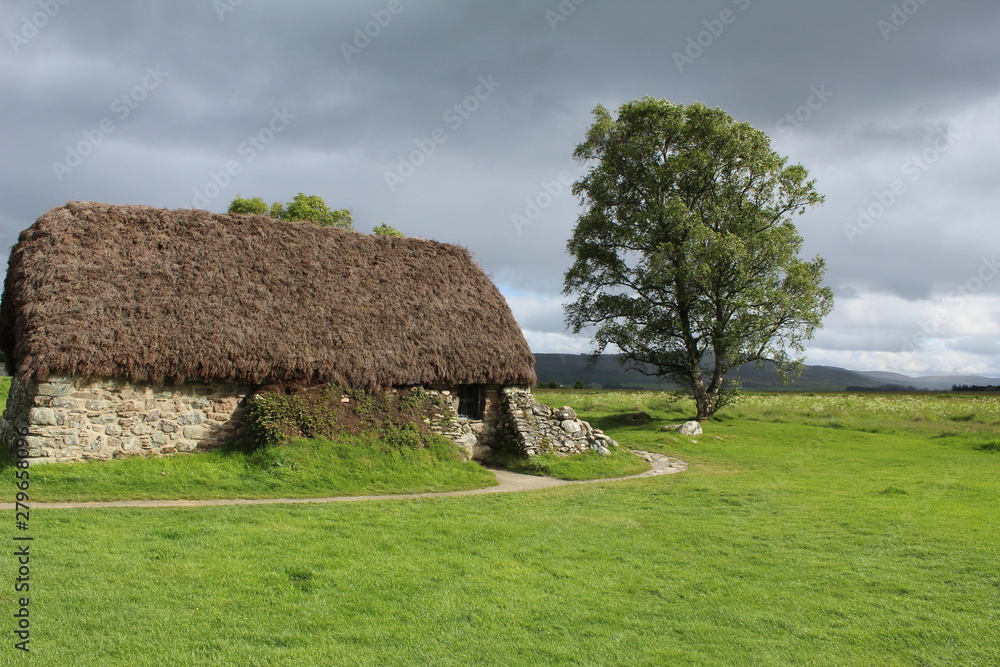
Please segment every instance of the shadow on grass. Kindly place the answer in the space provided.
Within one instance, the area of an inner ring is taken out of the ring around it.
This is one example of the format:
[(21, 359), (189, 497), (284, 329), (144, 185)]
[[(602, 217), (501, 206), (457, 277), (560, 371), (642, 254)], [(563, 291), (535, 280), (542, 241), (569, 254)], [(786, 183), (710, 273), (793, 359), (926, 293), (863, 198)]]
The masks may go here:
[(5, 449), (0, 454), (0, 474), (6, 473), (8, 471), (16, 468), (17, 459), (13, 456)]

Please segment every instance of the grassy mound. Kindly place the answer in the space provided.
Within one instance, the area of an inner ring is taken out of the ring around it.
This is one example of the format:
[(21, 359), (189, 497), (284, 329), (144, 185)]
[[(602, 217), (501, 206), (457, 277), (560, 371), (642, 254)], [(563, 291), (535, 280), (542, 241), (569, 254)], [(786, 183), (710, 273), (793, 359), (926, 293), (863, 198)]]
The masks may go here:
[(491, 462), (518, 473), (542, 476), (548, 476), (568, 480), (589, 480), (621, 477), (638, 474), (649, 470), (651, 466), (625, 447), (612, 448), (611, 456), (602, 456), (595, 452), (589, 452), (579, 455), (566, 457), (548, 453), (540, 456), (518, 457), (505, 453), (498, 453), (491, 456)]
[[(153, 499), (293, 498), (435, 492), (488, 487), (497, 484), (493, 474), (474, 463), (459, 463), (457, 445), (431, 432), (422, 417), (435, 407), (434, 400), (418, 388), (376, 395), (329, 385), (288, 393), (272, 392), (256, 400), (250, 412), (250, 437), (209, 452), (150, 458), (134, 457), (109, 461), (54, 463), (31, 467), (33, 502)], [(15, 463), (6, 451), (0, 454), (0, 472), (9, 471)], [(11, 378), (0, 378), (0, 399), (5, 402)]]
[[(39, 502), (141, 499), (290, 498), (354, 495), (430, 492), (488, 487), (497, 484), (493, 475), (479, 465), (458, 462), (456, 446), (443, 438), (433, 437), (426, 448), (392, 447), (383, 439), (370, 434), (329, 439), (294, 439), (286, 444), (264, 446), (250, 453), (236, 449), (223, 449), (202, 453), (159, 458), (131, 458), (109, 461), (47, 464), (32, 467), (32, 499)], [(9, 470), (13, 463), (7, 458), (0, 466)]]

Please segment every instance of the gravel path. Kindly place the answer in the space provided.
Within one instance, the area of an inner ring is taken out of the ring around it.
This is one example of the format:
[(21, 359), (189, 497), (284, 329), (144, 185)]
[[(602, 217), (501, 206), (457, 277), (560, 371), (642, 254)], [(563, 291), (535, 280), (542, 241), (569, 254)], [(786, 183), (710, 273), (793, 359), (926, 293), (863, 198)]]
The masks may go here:
[[(66, 509), (132, 507), (138, 508), (151, 507), (192, 507), (215, 506), (348, 502), (393, 499), (409, 499), (475, 495), (529, 491), (567, 485), (634, 479), (681, 472), (687, 469), (688, 465), (682, 461), (659, 454), (636, 450), (631, 450), (653, 466), (651, 470), (632, 476), (594, 480), (572, 481), (516, 473), (501, 469), (489, 468), (499, 481), (497, 486), (469, 490), (406, 494), (349, 496), (309, 498), (225, 499), (191, 500), (139, 500), (29, 503), (30, 509)], [(0, 510), (14, 510), (14, 503), (0, 503)]]

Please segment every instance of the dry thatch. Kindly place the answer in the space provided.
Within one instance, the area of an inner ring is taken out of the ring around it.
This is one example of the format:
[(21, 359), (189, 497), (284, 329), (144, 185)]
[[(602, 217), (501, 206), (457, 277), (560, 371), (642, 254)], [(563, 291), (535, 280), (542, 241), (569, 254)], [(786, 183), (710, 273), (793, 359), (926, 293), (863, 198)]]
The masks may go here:
[(123, 378), (158, 383), (197, 379), (225, 379), (251, 383), (288, 382), (331, 382), (362, 389), (428, 383), (490, 383), (528, 385), (535, 383), (532, 355), (502, 295), (462, 247), (424, 240), (370, 235), (306, 223), (278, 221), (264, 216), (216, 215), (203, 211), (73, 202), (49, 211), (21, 235), (12, 251), (0, 309), (0, 345), (19, 375), (41, 379), (51, 374)]

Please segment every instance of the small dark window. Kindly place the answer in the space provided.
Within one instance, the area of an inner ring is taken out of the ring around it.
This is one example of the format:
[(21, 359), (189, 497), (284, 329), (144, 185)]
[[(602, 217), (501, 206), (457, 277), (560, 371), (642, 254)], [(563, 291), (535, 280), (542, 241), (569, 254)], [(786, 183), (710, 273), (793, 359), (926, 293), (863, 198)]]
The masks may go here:
[(459, 416), (468, 419), (482, 419), (482, 405), (479, 385), (459, 385), (457, 388), (457, 394), (459, 399), (458, 412)]

